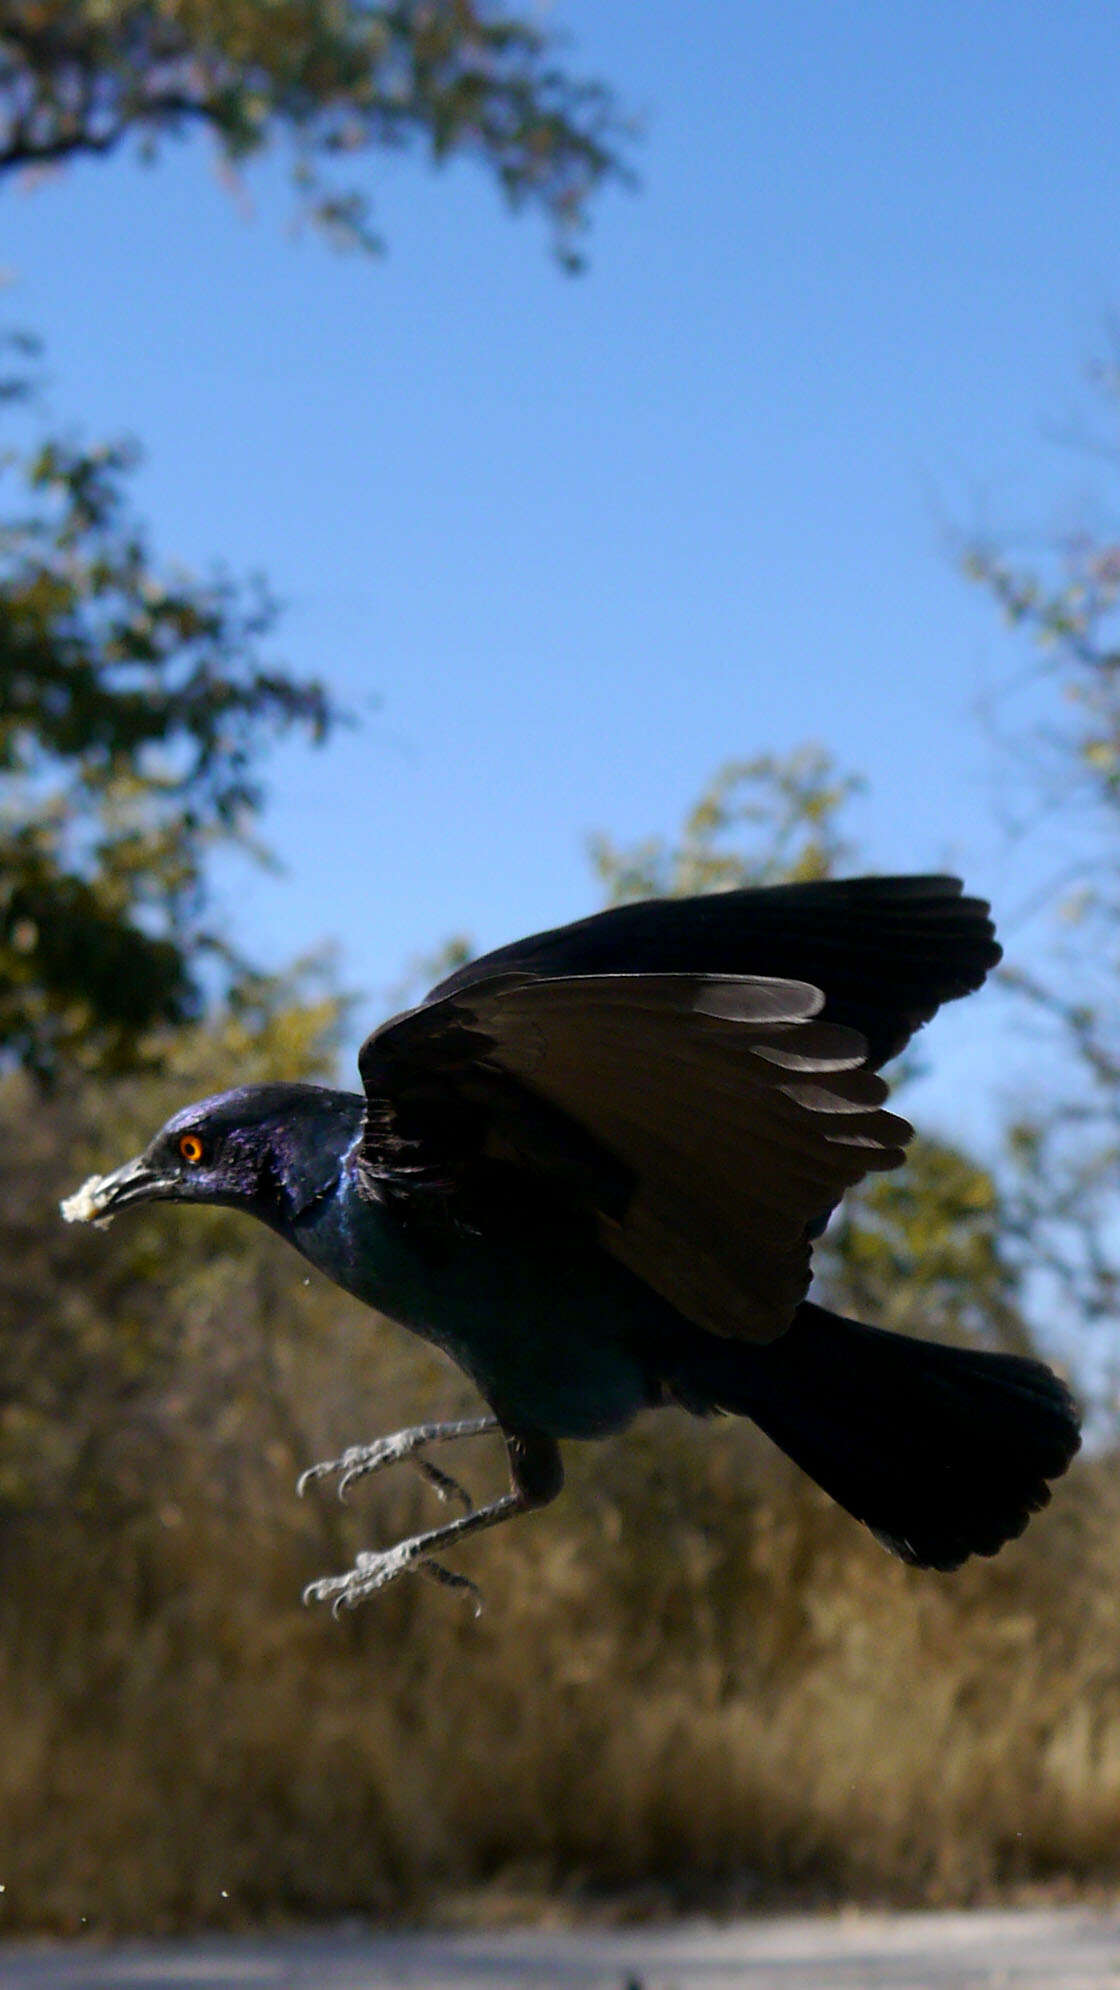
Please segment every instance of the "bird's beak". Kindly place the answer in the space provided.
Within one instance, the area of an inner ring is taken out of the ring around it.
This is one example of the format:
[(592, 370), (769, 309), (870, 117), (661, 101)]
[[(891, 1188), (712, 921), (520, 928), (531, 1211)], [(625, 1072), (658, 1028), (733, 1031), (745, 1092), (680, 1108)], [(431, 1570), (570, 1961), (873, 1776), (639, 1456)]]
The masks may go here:
[(60, 1203), (61, 1214), (66, 1221), (107, 1225), (117, 1211), (126, 1205), (172, 1195), (178, 1186), (177, 1178), (154, 1169), (141, 1155), (107, 1175), (90, 1177), (75, 1193)]

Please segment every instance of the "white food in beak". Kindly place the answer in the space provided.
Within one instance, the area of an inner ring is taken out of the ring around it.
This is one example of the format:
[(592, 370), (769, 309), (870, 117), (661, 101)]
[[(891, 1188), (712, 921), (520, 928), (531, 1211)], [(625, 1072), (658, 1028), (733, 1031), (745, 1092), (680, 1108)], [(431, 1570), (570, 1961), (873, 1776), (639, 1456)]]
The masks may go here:
[(97, 1193), (106, 1178), (99, 1175), (92, 1175), (74, 1193), (60, 1203), (60, 1211), (64, 1220), (69, 1223), (79, 1222), (95, 1224), (99, 1227), (107, 1227), (113, 1221), (112, 1214), (98, 1215)]

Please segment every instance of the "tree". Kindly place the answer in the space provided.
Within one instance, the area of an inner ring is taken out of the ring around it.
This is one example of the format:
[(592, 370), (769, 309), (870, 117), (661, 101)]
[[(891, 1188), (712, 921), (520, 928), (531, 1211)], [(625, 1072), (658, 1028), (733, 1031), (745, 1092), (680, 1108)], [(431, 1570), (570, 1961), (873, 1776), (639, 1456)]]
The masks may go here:
[(263, 798), (256, 763), (268, 735), (293, 726), (322, 739), (334, 713), (322, 685), (294, 680), (259, 654), (274, 611), (266, 594), (217, 577), (201, 584), (160, 572), (142, 531), (127, 516), (126, 488), (132, 453), (122, 447), (84, 450), (47, 442), (26, 465), (8, 460), (0, 474), (23, 484), (23, 515), (13, 509), (0, 534), (0, 1055), (47, 1081), (68, 1064), (117, 1071), (134, 1061), (146, 1031), (196, 1015), (201, 1003), (200, 963), (208, 953), (234, 1000), (241, 963), (203, 923), (206, 863), (219, 842), (245, 840)]
[(514, 206), (532, 205), (547, 215), (561, 262), (574, 269), (590, 195), (603, 179), (628, 177), (621, 150), (627, 130), (608, 89), (574, 78), (557, 64), (558, 40), (522, 15), (469, 0), (408, 0), (393, 6), (358, 0), (46, 0), (10, 0), (0, 24), (0, 172), (111, 152), (131, 138), (147, 158), (162, 144), (200, 125), (214, 135), (224, 159), (236, 168), (280, 138), (290, 147), (297, 194), (314, 219), (344, 241), (378, 247), (366, 191), (355, 180), (355, 163), (373, 151), (421, 146), (436, 163), (464, 154), (482, 162)]
[[(1035, 1285), (1036, 1301), (1082, 1324), (1099, 1324), (1114, 1332), (1120, 1288), (1116, 1182), (1120, 1158), (1120, 1034), (1115, 993), (1120, 964), (1120, 545), (1115, 496), (1100, 493), (1096, 522), (1054, 534), (1026, 564), (999, 538), (975, 539), (964, 552), (965, 573), (991, 593), (1013, 630), (1028, 638), (1032, 662), (1027, 681), (1035, 688), (1053, 688), (1046, 723), (1012, 734), (1012, 768), (1019, 815), (1052, 854), (1042, 893), (1051, 915), (1049, 938), (1032, 968), (1004, 969), (1003, 979), (1029, 1017), (1036, 1053), (1027, 1107), (1007, 1129), (1006, 1173), (1008, 1244)], [(1105, 434), (1093, 440), (1093, 456), (1112, 480), (1120, 467), (1115, 431), (1120, 408), (1120, 356), (1091, 372), (1106, 422)], [(1113, 1391), (1120, 1360), (1114, 1346), (1106, 1366)]]
[(333, 1075), (345, 1006), (310, 962), (277, 977), (242, 977), (234, 1006), (213, 1002), (197, 1022), (151, 1033), (149, 1069), (128, 1074), (109, 1088), (70, 1069), (53, 1097), (34, 1096), (28, 1075), (10, 1070), (0, 1078), (0, 1174), (5, 1184), (0, 1223), (0, 1530), (36, 1512), (57, 1522), (69, 1510), (149, 1510), (151, 1453), (182, 1439), (184, 1390), (195, 1388), (211, 1420), (218, 1400), (232, 1400), (236, 1375), (242, 1416), (255, 1404), (266, 1421), (273, 1404), (265, 1399), (267, 1314), (257, 1297), (269, 1274), (268, 1238), (254, 1226), (224, 1222), (191, 1228), (170, 1257), (141, 1225), (120, 1234), (112, 1251), (92, 1250), (57, 1219), (58, 1200), (79, 1173), (115, 1154), (138, 1148), (176, 1105), (220, 1086), (299, 1076), (326, 1083)]
[(652, 896), (676, 896), (740, 886), (827, 877), (852, 858), (853, 847), (837, 820), (845, 806), (862, 788), (861, 778), (840, 772), (825, 748), (808, 743), (783, 759), (770, 754), (728, 763), (718, 770), (687, 815), (676, 843), (652, 835), (624, 853), (602, 834), (591, 839), (591, 858), (612, 902)]

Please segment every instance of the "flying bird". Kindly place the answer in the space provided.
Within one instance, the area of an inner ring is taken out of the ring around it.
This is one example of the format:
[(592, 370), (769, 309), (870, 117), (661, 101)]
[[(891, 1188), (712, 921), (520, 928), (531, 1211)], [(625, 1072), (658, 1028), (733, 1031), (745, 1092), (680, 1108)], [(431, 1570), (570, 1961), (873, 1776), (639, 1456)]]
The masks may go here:
[[(68, 1220), (97, 1222), (152, 1200), (224, 1204), (257, 1216), (348, 1292), (442, 1348), (470, 1376), (488, 1411), (456, 1422), (419, 1424), (310, 1468), (302, 1483), (333, 1474), (340, 1487), (407, 1457), (466, 1511), (309, 1586), (307, 1597), (348, 1608), (411, 1568), (474, 1591), (439, 1559), (468, 1535), (553, 1500), (563, 1484), (560, 1441), (608, 1436), (658, 1404), (747, 1416), (890, 1551), (917, 1566), (948, 1571), (1020, 1534), (1078, 1448), (1078, 1411), (1060, 1378), (1033, 1359), (918, 1340), (847, 1319), (808, 1299), (812, 1249), (844, 1192), (870, 1173), (899, 1165), (913, 1128), (887, 1109), (880, 1069), (944, 1003), (977, 989), (1000, 956), (987, 906), (949, 876), (911, 876), (809, 882), (627, 904), (504, 947), (462, 968), (368, 1037), (359, 1054), (362, 1095), (301, 1083), (242, 1086), (179, 1110), (137, 1159), (87, 1183), (61, 1207)], [(510, 1490), (478, 1510), (426, 1450), (486, 1430), (500, 1431), (509, 1457)]]

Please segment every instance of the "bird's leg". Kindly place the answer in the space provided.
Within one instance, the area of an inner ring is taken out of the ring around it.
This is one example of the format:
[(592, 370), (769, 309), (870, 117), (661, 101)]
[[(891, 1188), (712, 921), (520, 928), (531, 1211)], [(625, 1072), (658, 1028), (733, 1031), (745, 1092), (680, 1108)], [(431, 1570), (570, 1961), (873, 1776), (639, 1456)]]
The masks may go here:
[(361, 1477), (408, 1459), (429, 1481), (443, 1500), (458, 1496), (468, 1513), (474, 1506), (467, 1492), (450, 1476), (419, 1455), (423, 1448), (434, 1442), (445, 1442), (485, 1433), (498, 1427), (496, 1419), (492, 1414), (445, 1423), (428, 1423), (399, 1431), (366, 1445), (349, 1447), (338, 1459), (319, 1462), (304, 1471), (297, 1482), (297, 1495), (302, 1496), (311, 1482), (337, 1473), (339, 1498), (344, 1499), (351, 1484)]
[(470, 1589), (476, 1600), (476, 1615), (482, 1598), (470, 1579), (447, 1571), (431, 1560), (432, 1553), (455, 1545), (466, 1536), (548, 1503), (561, 1489), (564, 1474), (556, 1440), (537, 1434), (505, 1434), (511, 1477), (511, 1490), (486, 1506), (381, 1551), (367, 1551), (358, 1555), (354, 1567), (346, 1573), (313, 1581), (303, 1592), (304, 1602), (330, 1601), (335, 1614), (360, 1602), (408, 1570), (417, 1569), (448, 1585)]

